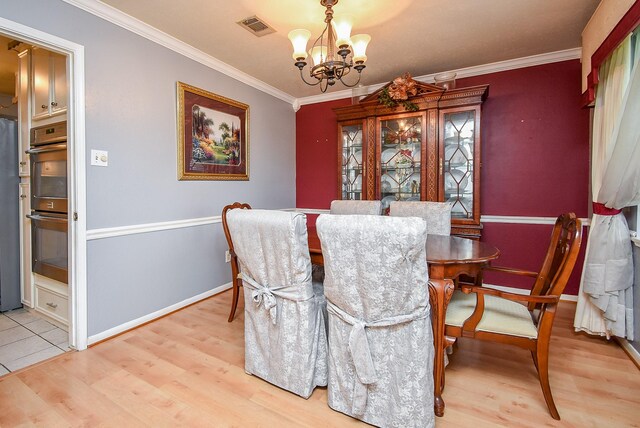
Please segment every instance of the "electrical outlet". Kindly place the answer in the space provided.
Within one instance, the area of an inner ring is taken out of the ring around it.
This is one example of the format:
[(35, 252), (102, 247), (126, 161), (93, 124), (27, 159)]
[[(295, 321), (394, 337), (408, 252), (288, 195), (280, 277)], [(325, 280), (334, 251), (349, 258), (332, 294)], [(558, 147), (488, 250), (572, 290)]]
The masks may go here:
[(230, 252), (228, 249), (226, 252), (225, 250), (225, 263), (229, 263), (231, 261), (231, 257)]

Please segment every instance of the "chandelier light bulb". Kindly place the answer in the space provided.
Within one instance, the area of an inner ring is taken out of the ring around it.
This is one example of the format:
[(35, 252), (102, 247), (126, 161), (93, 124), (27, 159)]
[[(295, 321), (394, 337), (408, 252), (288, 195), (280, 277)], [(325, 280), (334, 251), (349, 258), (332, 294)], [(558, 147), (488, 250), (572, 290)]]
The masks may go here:
[(367, 59), (366, 53), (366, 49), (371, 39), (370, 35), (364, 34), (359, 34), (351, 37), (352, 46), (353, 50), (353, 61), (357, 63), (360, 62), (364, 63)]
[(327, 47), (323, 45), (321, 46), (316, 46), (311, 49), (310, 54), (313, 60), (314, 65), (318, 65), (323, 63), (325, 60), (327, 56)]
[(333, 26), (336, 33), (336, 42), (335, 44), (337, 48), (349, 46), (351, 43), (350, 37), (353, 24), (353, 17), (350, 15), (336, 15), (332, 21)]
[(289, 32), (288, 37), (291, 42), (293, 46), (293, 59), (297, 61), (299, 60), (303, 60), (307, 58), (307, 43), (311, 35), (310, 31), (303, 29), (297, 29)]

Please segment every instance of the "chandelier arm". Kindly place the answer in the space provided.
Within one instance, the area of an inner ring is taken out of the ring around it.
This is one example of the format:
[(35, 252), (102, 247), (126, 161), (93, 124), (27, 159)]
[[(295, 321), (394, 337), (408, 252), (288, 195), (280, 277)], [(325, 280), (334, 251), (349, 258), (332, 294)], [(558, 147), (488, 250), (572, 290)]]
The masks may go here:
[(316, 86), (321, 83), (321, 80), (317, 79), (317, 80), (314, 84), (313, 82), (309, 82), (304, 78), (303, 69), (303, 68), (299, 68), (300, 72), (300, 76), (304, 83), (305, 83), (310, 86)]
[(360, 83), (361, 77), (362, 76), (360, 72), (358, 72), (358, 78), (356, 82), (352, 84), (348, 84), (340, 78), (338, 79), (344, 86), (349, 87), (354, 87)]
[[(313, 51), (313, 48), (317, 46), (322, 46), (323, 44), (323, 38), (325, 35), (329, 26), (328, 28), (328, 24), (324, 29), (320, 35), (314, 42), (312, 46), (311, 51)], [(327, 60), (328, 52), (324, 55), (323, 55), (321, 50), (320, 55), (320, 63), (323, 63)]]
[[(325, 93), (330, 85), (329, 84), (329, 79), (323, 79), (319, 81), (320, 85), (321, 92), (324, 93)], [(324, 80), (325, 84), (323, 86), (322, 83)]]
[(349, 73), (352, 67), (352, 64), (348, 63), (345, 62), (344, 64), (339, 67), (338, 66), (335, 70), (335, 75), (338, 80), (342, 82), (342, 77)]

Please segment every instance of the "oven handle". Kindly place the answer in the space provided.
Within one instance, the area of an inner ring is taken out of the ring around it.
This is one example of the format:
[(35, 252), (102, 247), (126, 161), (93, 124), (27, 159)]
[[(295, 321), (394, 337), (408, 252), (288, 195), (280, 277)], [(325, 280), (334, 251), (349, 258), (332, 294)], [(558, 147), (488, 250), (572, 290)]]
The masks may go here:
[(30, 154), (37, 154), (49, 152), (60, 151), (66, 150), (67, 148), (66, 144), (57, 144), (53, 145), (50, 145), (42, 147), (35, 148), (28, 150), (25, 151), (25, 153)]
[(50, 221), (60, 223), (67, 223), (67, 219), (65, 218), (54, 217), (44, 216), (36, 214), (37, 215), (33, 215), (27, 214), (26, 217), (33, 220), (39, 220)]
[(47, 139), (41, 139), (37, 141), (38, 145), (52, 144), (53, 143), (65, 142), (67, 141), (67, 137), (63, 135), (58, 137)]

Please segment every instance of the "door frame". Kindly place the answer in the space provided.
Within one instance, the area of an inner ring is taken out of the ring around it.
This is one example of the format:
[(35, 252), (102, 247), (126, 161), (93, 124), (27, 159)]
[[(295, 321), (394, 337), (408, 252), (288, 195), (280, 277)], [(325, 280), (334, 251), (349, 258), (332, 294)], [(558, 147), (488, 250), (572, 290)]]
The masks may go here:
[(87, 349), (88, 339), (87, 294), (86, 210), (85, 110), (84, 46), (18, 23), (0, 17), (0, 33), (66, 56), (68, 73), (69, 93), (67, 115), (68, 125), (68, 147), (69, 219), (69, 252), (70, 256), (69, 273), (69, 302), (71, 307), (69, 329), (69, 346), (77, 350)]

